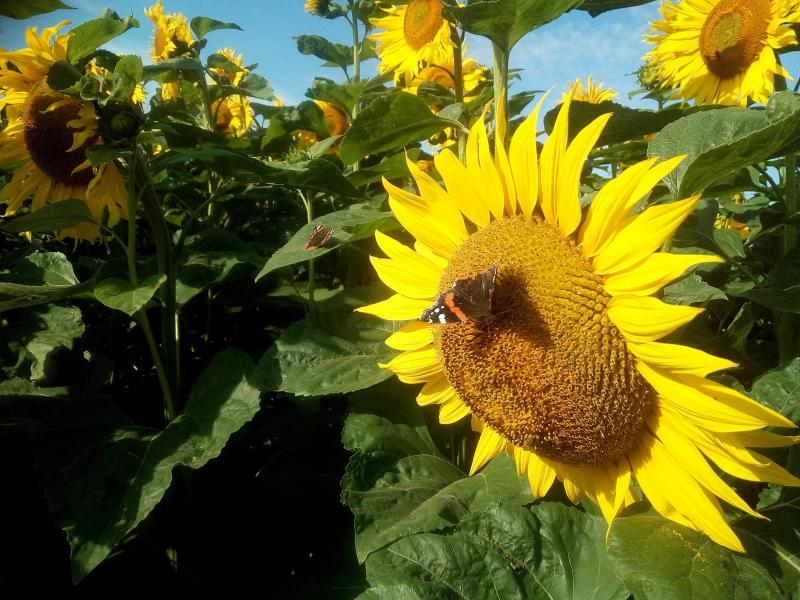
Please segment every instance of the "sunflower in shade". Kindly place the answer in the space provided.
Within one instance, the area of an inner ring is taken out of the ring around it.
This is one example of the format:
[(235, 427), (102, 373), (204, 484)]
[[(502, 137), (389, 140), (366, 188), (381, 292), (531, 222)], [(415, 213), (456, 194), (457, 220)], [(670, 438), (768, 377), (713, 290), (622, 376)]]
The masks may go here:
[[(346, 115), (340, 108), (329, 102), (321, 100), (314, 100), (314, 103), (319, 107), (322, 112), (324, 121), (328, 136), (343, 135), (349, 127), (349, 123)], [(306, 150), (312, 146), (320, 140), (316, 133), (306, 130), (297, 130), (292, 133), (296, 146), (302, 150)], [(337, 153), (337, 148), (331, 147), (327, 153)]]
[[(437, 84), (450, 91), (455, 91), (454, 59), (452, 51), (447, 61), (440, 64), (432, 64), (424, 66), (416, 76), (410, 72), (404, 73), (405, 90), (416, 95), (420, 85), (429, 82)], [(476, 61), (470, 58), (464, 58), (462, 62), (462, 72), (465, 102), (471, 101), (481, 84), (487, 80), (488, 71)]]
[(380, 60), (378, 71), (382, 74), (393, 72), (395, 81), (399, 81), (407, 74), (418, 75), (424, 65), (445, 65), (452, 62), (453, 43), (450, 39), (451, 27), (441, 14), (442, 5), (439, 0), (412, 0), (410, 3), (385, 9), (386, 15), (382, 17), (371, 19), (372, 24), (383, 31), (373, 34), (370, 38), (376, 45), (376, 51)]
[[(8, 183), (0, 191), (0, 203), (6, 204), (6, 216), (14, 214), (28, 198), (32, 198), (31, 211), (39, 210), (47, 204), (69, 199), (79, 199), (85, 201), (97, 224), (106, 221), (111, 228), (122, 218), (126, 218), (127, 194), (123, 180), (116, 166), (111, 161), (98, 167), (92, 166), (86, 154), (87, 148), (102, 142), (99, 134), (100, 120), (93, 103), (72, 97), (53, 90), (47, 84), (48, 70), (55, 62), (66, 59), (68, 34), (59, 35), (59, 30), (69, 22), (65, 21), (40, 33), (33, 26), (26, 31), (27, 48), (15, 51), (0, 50), (0, 108), (5, 108), (8, 124), (0, 134), (0, 164), (7, 165), (19, 164)], [(57, 231), (58, 236), (95, 241), (99, 235), (99, 226), (92, 222)]]
[[(234, 136), (239, 137), (251, 129), (253, 122), (253, 111), (246, 96), (234, 94), (215, 100), (212, 104), (212, 113), (216, 130), (227, 133)], [(221, 67), (210, 69), (220, 78), (225, 78), (230, 84), (237, 86), (249, 71), (244, 66), (242, 55), (236, 55), (234, 49), (224, 48), (217, 51), (240, 69), (235, 71), (227, 71)]]
[(776, 51), (797, 43), (797, 37), (790, 25), (800, 23), (800, 2), (793, 0), (683, 0), (679, 2), (666, 2), (661, 7), (663, 19), (651, 23), (651, 33), (644, 40), (656, 46), (643, 58), (658, 67), (658, 78), (664, 87), (677, 89), (676, 96), (689, 100), (694, 99), (697, 104), (718, 104), (746, 106), (748, 99), (765, 104), (775, 85), (775, 75), (790, 78), (788, 73), (778, 62)]
[[(508, 149), (492, 155), (483, 117), (470, 129), (464, 165), (447, 148), (433, 158), (445, 188), (410, 161), (407, 165), (420, 191), (418, 195), (384, 181), (393, 214), (416, 240), (411, 248), (380, 232), (374, 235), (386, 258), (371, 258), (377, 273), (396, 295), (358, 310), (389, 320), (411, 320), (386, 341), (401, 353), (385, 365), (405, 383), (424, 384), (417, 398), (420, 405), (439, 404), (439, 422), (447, 424), (469, 417), (480, 435), (470, 472), (475, 473), (497, 454), (511, 452), (520, 474), (527, 474), (534, 497), (544, 496), (558, 479), (574, 504), (586, 498), (598, 505), (609, 524), (640, 492), (668, 519), (703, 532), (720, 545), (739, 551), (745, 549), (727, 522), (719, 499), (750, 516), (761, 518), (711, 466), (744, 480), (799, 485), (800, 480), (754, 449), (795, 445), (800, 439), (765, 431), (766, 427), (795, 427), (789, 419), (707, 376), (736, 365), (730, 361), (678, 343), (658, 341), (695, 318), (703, 309), (666, 303), (655, 296), (662, 287), (698, 264), (722, 262), (716, 255), (669, 254), (658, 250), (697, 205), (697, 196), (633, 211), (654, 186), (681, 161), (680, 157), (657, 163), (655, 158), (636, 164), (605, 184), (584, 214), (579, 201), (580, 175), (586, 158), (611, 115), (602, 115), (568, 141), (569, 96), (559, 113), (552, 133), (537, 156), (536, 125), (541, 102), (516, 131)], [(445, 318), (420, 320), (432, 313)]]
[(596, 85), (591, 74), (587, 78), (585, 87), (581, 79), (568, 83), (568, 89), (564, 94), (561, 101), (568, 96), (574, 100), (587, 102), (597, 104), (607, 101), (612, 101), (619, 94), (611, 88), (604, 88), (602, 81)]
[[(146, 16), (155, 24), (151, 55), (154, 62), (159, 62), (177, 57), (190, 55), (190, 47), (194, 41), (192, 33), (185, 15), (180, 13), (170, 14), (164, 14), (163, 3), (159, 0), (156, 4), (145, 11)], [(164, 100), (172, 100), (180, 98), (180, 85), (174, 74), (168, 79), (161, 81), (161, 95)]]

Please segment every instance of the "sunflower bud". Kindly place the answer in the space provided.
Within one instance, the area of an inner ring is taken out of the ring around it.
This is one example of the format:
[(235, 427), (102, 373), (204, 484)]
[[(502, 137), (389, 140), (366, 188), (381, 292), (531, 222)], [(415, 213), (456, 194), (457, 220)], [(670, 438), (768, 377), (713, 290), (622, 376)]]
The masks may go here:
[(143, 116), (141, 110), (134, 104), (127, 102), (111, 103), (110, 101), (105, 107), (101, 120), (101, 124), (100, 131), (103, 138), (110, 141), (120, 140), (133, 137), (139, 130), (143, 121)]

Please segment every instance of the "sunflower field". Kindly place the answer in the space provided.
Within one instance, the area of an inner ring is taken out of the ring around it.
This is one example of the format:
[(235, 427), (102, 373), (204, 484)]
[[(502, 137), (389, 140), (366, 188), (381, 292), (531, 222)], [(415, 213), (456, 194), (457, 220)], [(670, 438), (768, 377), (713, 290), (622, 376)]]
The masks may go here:
[[(800, 37), (800, 0), (309, 0), (294, 3), (347, 45), (313, 33), (295, 37), (296, 49), (321, 67), (301, 102), (284, 102), (259, 67), (233, 48), (217, 48), (214, 36), (251, 25), (175, 11), (163, 0), (125, 17), (110, 9), (82, 22), (25, 23), (69, 7), (59, 0), (0, 1), (0, 30), (24, 32), (25, 47), (0, 48), (0, 586), (9, 598), (24, 590), (73, 593), (230, 590), (225, 593), (273, 598), (619, 600), (800, 598), (800, 215), (800, 72), (792, 72)], [(624, 66), (640, 88), (626, 98), (588, 75), (577, 81), (536, 80), (536, 90), (521, 89), (526, 60), (514, 48), (576, 10), (596, 16), (650, 3), (661, 15), (638, 33), (649, 48), (640, 62)], [(150, 33), (149, 55), (111, 51), (137, 27)], [(481, 64), (470, 44), (491, 47), (491, 64)]]

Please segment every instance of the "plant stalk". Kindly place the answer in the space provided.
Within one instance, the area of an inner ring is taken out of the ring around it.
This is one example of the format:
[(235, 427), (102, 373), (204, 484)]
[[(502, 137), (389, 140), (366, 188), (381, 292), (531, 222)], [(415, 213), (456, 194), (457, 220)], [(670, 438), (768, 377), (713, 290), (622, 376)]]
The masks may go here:
[[(461, 104), (462, 110), (459, 120), (463, 125), (466, 112), (464, 105), (463, 53), (463, 38), (454, 27), (451, 34), (451, 38), (454, 43), (454, 73), (455, 97), (456, 103)], [(457, 132), (457, 144), (459, 160), (464, 164), (466, 159), (466, 148), (467, 134), (463, 128), (459, 128)]]
[[(312, 312), (314, 308), (315, 274), (315, 262), (313, 257), (308, 260), (308, 286), (307, 291), (308, 297), (309, 311)], [(313, 219), (313, 209), (311, 195), (307, 199), (301, 190), (297, 190), (306, 210), (307, 222), (309, 225)]]

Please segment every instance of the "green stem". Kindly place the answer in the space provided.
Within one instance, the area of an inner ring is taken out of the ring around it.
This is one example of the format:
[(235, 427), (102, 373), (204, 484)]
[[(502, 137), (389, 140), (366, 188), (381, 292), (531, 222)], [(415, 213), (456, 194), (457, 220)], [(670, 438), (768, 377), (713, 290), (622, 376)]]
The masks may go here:
[[(507, 99), (508, 62), (509, 58), (508, 53), (498, 45), (493, 43), (493, 76), (494, 98), (495, 124), (495, 147), (502, 145), (505, 149), (505, 135), (507, 131), (507, 119), (506, 115)], [(498, 121), (502, 113), (503, 122)]]
[[(352, 81), (356, 83), (360, 82), (360, 39), (359, 34), (358, 19), (354, 13), (355, 3), (353, 0), (349, 0), (350, 12), (350, 22), (352, 31), (353, 53), (353, 74)], [(354, 122), (360, 111), (360, 96), (356, 96), (353, 105), (351, 113), (351, 118)], [(356, 161), (352, 167), (354, 173), (360, 169), (360, 161)]]
[(166, 282), (160, 287), (161, 306), (162, 344), (166, 365), (166, 376), (170, 392), (165, 398), (165, 416), (168, 423), (177, 416), (176, 399), (180, 397), (180, 389), (179, 364), (177, 351), (178, 341), (178, 328), (176, 290), (176, 271), (173, 259), (170, 235), (159, 199), (153, 186), (148, 167), (140, 153), (138, 146), (134, 146), (132, 163), (136, 171), (135, 175), (137, 184), (141, 186), (142, 192), (141, 200), (142, 206), (151, 228), (156, 250), (159, 273), (166, 275)]
[[(451, 33), (451, 38), (454, 44), (454, 70), (455, 98), (457, 103), (462, 105), (462, 110), (459, 120), (463, 125), (464, 118), (466, 111), (464, 107), (464, 90), (463, 67), (463, 38), (454, 27)], [(459, 128), (457, 132), (457, 144), (459, 160), (464, 163), (466, 159), (466, 146), (467, 134), (464, 128)]]
[[(308, 262), (308, 286), (307, 291), (308, 295), (309, 311), (313, 311), (315, 300), (314, 302), (315, 280), (315, 263), (312, 257)], [(306, 198), (302, 191), (298, 190), (298, 193), (306, 209), (307, 223), (310, 224), (313, 219), (313, 207), (311, 202), (312, 198)]]

